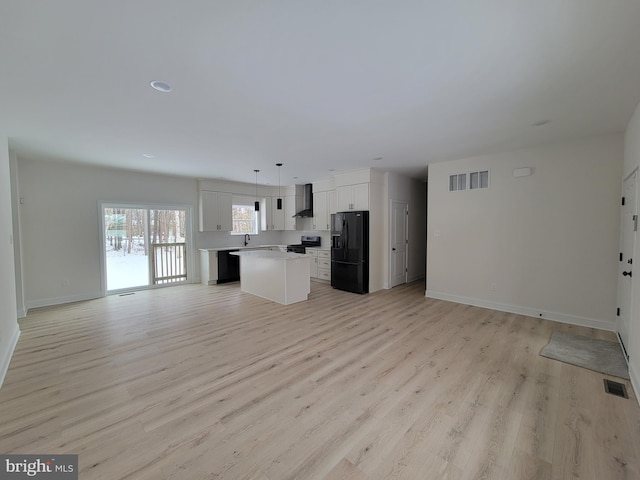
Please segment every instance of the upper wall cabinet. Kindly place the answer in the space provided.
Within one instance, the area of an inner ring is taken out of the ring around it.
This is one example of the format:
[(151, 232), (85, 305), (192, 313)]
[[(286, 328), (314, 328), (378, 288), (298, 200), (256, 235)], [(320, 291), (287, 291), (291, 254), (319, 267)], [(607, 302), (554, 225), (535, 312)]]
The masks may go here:
[(283, 198), (284, 216), (284, 230), (296, 230), (296, 218), (293, 217), (297, 213), (296, 208), (296, 199), (295, 195), (288, 195)]
[(325, 230), (329, 230), (329, 225), (327, 221), (328, 217), (327, 198), (327, 192), (318, 192), (313, 194), (313, 229), (322, 231)]
[(296, 230), (296, 219), (291, 217), (296, 214), (295, 196), (288, 195), (282, 197), (282, 208), (278, 210), (277, 205), (278, 197), (265, 197), (261, 203), (261, 231), (268, 231)]
[(337, 187), (337, 211), (362, 210), (369, 210), (369, 183), (364, 183), (362, 184), (349, 185)]
[(334, 214), (338, 212), (337, 205), (337, 192), (336, 190), (332, 190), (328, 192), (328, 205), (329, 223), (331, 223), (331, 214)]
[(199, 224), (201, 232), (218, 231), (231, 231), (233, 228), (232, 215), (232, 194), (228, 193), (209, 191), (204, 190), (200, 192)]
[(277, 201), (278, 197), (265, 197), (261, 203), (261, 230), (264, 231), (285, 230), (285, 214), (284, 209), (277, 210)]
[(336, 193), (335, 189), (330, 191), (321, 191), (313, 194), (313, 229), (321, 231), (330, 231), (330, 216), (332, 213), (336, 213)]
[(260, 210), (259, 214), (260, 220), (260, 231), (267, 231), (274, 230), (273, 226), (273, 222), (271, 204), (271, 197), (265, 197), (260, 200)]

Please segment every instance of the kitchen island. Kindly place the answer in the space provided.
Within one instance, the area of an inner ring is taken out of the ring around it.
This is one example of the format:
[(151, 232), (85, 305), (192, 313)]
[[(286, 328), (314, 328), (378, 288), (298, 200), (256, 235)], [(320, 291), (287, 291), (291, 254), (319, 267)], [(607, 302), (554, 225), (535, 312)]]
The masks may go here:
[(285, 305), (307, 300), (310, 289), (309, 259), (306, 255), (286, 252), (262, 250), (254, 251), (238, 251), (230, 254), (240, 256), (240, 282), (242, 291)]

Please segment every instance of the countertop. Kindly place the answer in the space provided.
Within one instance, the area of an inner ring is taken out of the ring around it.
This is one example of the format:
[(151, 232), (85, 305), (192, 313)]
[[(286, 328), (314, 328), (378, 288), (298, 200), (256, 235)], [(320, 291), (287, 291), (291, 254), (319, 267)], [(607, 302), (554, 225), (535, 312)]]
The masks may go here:
[(238, 256), (242, 258), (256, 258), (263, 259), (286, 260), (304, 258), (308, 258), (308, 256), (304, 254), (300, 254), (291, 252), (286, 252), (266, 250), (250, 250), (248, 251), (244, 251), (232, 252), (231, 255)]
[(226, 251), (235, 250), (250, 250), (271, 248), (278, 247), (286, 247), (286, 245), (249, 245), (245, 246), (230, 246), (226, 247), (206, 248), (200, 248), (199, 251), (210, 252)]

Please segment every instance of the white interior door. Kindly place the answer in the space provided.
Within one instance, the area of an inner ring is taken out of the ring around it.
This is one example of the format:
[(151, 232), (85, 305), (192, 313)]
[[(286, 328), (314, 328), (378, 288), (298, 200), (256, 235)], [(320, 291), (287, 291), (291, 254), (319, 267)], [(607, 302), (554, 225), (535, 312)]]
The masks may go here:
[(390, 257), (390, 288), (407, 282), (407, 255), (408, 233), (408, 204), (405, 202), (392, 201), (391, 202), (390, 222), (391, 226), (391, 239), (390, 244), (391, 248)]
[(635, 243), (635, 234), (638, 218), (636, 212), (637, 180), (638, 173), (637, 170), (624, 180), (623, 187), (623, 196), (624, 200), (622, 205), (621, 226), (620, 239), (621, 237), (621, 249), (619, 265), (618, 294), (618, 306), (617, 329), (620, 338), (626, 353), (628, 349), (628, 338), (631, 315), (633, 276), (632, 278), (633, 264), (633, 255)]

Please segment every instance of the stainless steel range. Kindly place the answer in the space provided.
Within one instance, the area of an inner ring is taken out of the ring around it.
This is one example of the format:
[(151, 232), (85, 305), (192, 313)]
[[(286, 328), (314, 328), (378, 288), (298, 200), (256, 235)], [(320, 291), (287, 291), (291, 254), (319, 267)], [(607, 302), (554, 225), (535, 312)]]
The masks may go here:
[(301, 236), (301, 244), (295, 244), (287, 245), (287, 252), (302, 253), (306, 253), (306, 247), (321, 247), (321, 236)]

